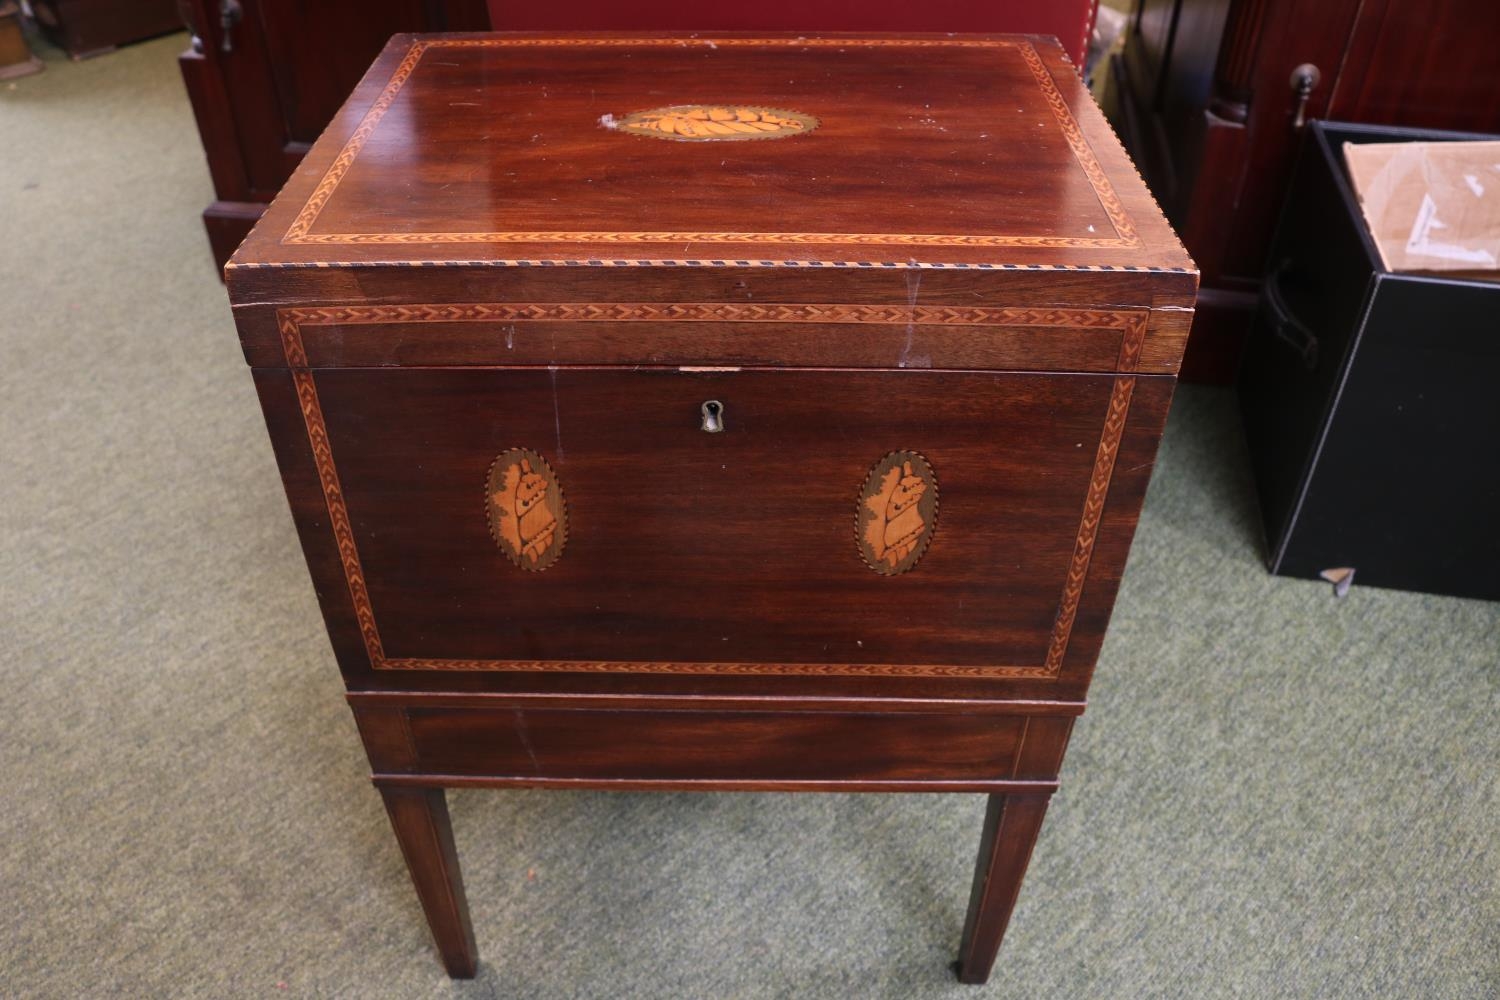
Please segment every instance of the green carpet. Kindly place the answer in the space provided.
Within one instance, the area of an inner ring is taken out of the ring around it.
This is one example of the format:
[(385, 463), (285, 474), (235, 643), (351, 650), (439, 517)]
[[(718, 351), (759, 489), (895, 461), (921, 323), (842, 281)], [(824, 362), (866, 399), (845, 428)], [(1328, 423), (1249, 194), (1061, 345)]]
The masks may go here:
[(174, 58), (186, 43), (179, 35), (76, 65), (51, 58), (46, 73), (0, 86), (0, 528), (0, 996), (49, 997), (1259, 997), (1500, 997), (1500, 605), (1356, 588), (1340, 602), (1328, 586), (1265, 575), (1230, 395), (1184, 387), (1176, 403), (1097, 680), (990, 986), (960, 987), (951, 977), (983, 807), (980, 796), (653, 794), (461, 791), (450, 796), (483, 964), (479, 980), (459, 985), (443, 977), (361, 751), (301, 559), (255, 399), (198, 218), (212, 191)]

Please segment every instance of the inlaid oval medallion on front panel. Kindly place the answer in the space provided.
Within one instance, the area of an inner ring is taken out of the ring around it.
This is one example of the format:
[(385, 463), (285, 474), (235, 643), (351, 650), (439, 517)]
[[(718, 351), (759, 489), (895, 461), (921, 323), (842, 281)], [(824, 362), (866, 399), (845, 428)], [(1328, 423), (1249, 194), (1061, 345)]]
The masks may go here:
[(565, 499), (552, 467), (540, 454), (529, 449), (512, 448), (499, 455), (490, 466), (486, 492), (487, 515), (491, 536), (512, 563), (527, 571), (544, 571), (559, 559), (566, 541), (568, 525)]
[(914, 451), (893, 451), (877, 462), (866, 479), (858, 501), (856, 517), (856, 541), (861, 557), (870, 568), (882, 575), (891, 576), (910, 571), (926, 552), (935, 532), (938, 512), (938, 486), (935, 473), (926, 458)]

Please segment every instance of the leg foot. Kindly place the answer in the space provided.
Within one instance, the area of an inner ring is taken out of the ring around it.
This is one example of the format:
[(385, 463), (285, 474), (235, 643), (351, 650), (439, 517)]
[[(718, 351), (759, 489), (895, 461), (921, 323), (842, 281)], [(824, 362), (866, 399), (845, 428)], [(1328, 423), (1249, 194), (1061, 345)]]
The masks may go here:
[(473, 978), (477, 970), (477, 952), (456, 854), (444, 791), (439, 789), (392, 787), (380, 789), (387, 811), (426, 916), (438, 951), (449, 975), (454, 978)]
[(1049, 795), (1016, 795), (992, 794), (989, 798), (968, 913), (956, 970), (960, 982), (982, 985), (988, 980), (1014, 905), (1048, 802)]

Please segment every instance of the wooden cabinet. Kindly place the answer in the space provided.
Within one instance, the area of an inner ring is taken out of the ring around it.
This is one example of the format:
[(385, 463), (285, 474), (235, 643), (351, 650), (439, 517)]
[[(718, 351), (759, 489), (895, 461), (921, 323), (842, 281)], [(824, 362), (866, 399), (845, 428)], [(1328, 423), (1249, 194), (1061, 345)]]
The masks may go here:
[(183, 0), (181, 7), (192, 32), (191, 48), (178, 59), (204, 146), (217, 199), (202, 213), (215, 260), (221, 266), (248, 232), (392, 34), (403, 31), (484, 30), (490, 25), (483, 0), (319, 0), (315, 4), (278, 0)]
[(45, 66), (31, 51), (22, 27), (22, 14), (19, 4), (12, 0), (0, 0), (0, 81), (41, 71)]
[(446, 786), (991, 792), (961, 963), (965, 982), (987, 978), (1106, 631), (1190, 323), (1197, 274), (1057, 44), (1027, 36), (581, 36), (510, 34), (396, 37), (227, 267), (227, 284), (307, 560), (374, 772), (449, 972), (471, 976), (476, 958), (441, 790)]
[[(1120, 95), (1118, 119), (1121, 135), (1203, 273), (1198, 315), (1183, 368), (1184, 377), (1221, 382), (1232, 379), (1255, 307), (1269, 247), (1304, 131), (1297, 120), (1315, 119), (1489, 132), (1500, 130), (1500, 76), (1493, 69), (1495, 39), (1500, 36), (1500, 5), (1480, 0), (1136, 0), (1123, 55), (1111, 67)], [(1316, 81), (1298, 69), (1315, 67)], [(1297, 84), (1308, 79), (1305, 102)]]
[(1054, 36), (1077, 67), (1084, 65), (1099, 0), (985, 0), (927, 0), (919, 5), (900, 0), (761, 0), (753, 4), (706, 4), (698, 0), (576, 0), (550, 5), (504, 0), (488, 0), (495, 29), (560, 32), (597, 31), (829, 32), (834, 31), (898, 32), (1010, 32)]
[(32, 0), (30, 6), (33, 16), (50, 41), (62, 48), (75, 60), (108, 52), (120, 45), (180, 30), (184, 24), (175, 0)]

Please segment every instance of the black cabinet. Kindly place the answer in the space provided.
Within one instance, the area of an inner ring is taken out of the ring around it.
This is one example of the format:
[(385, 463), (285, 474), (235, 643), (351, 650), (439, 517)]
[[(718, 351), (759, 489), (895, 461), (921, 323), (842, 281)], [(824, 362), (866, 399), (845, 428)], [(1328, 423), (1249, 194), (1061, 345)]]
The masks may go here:
[(1494, 529), (1500, 500), (1500, 283), (1387, 272), (1366, 228), (1344, 166), (1342, 143), (1478, 138), (1471, 135), (1314, 122), (1301, 156), (1272, 246), (1271, 264), (1239, 376), (1239, 395), (1266, 535), (1268, 567), (1277, 574), (1316, 578), (1324, 569), (1356, 569), (1356, 583), (1500, 600), (1500, 533)]

